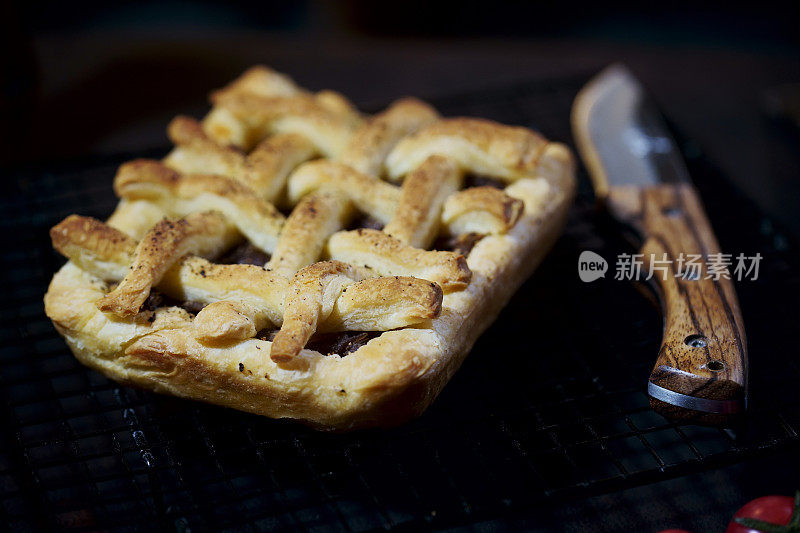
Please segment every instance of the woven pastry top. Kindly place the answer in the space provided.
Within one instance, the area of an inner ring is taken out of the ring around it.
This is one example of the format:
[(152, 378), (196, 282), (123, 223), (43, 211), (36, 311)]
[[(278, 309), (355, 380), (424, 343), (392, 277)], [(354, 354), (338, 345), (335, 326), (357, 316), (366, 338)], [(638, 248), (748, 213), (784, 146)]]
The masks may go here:
[[(441, 312), (443, 294), (465, 290), (473, 276), (465, 259), (472, 245), (484, 236), (508, 233), (522, 214), (525, 204), (504, 189), (521, 178), (545, 176), (549, 170), (538, 163), (548, 141), (528, 129), (468, 118), (442, 119), (432, 107), (416, 99), (401, 99), (376, 116), (364, 117), (343, 96), (331, 91), (311, 93), (296, 86), (289, 78), (264, 67), (254, 67), (228, 86), (212, 94), (213, 109), (201, 122), (180, 115), (169, 124), (168, 135), (176, 146), (162, 161), (138, 159), (120, 166), (113, 187), (122, 201), (107, 223), (72, 215), (51, 230), (54, 247), (82, 269), (110, 285), (96, 306), (117, 320), (155, 320), (153, 296), (160, 293), (178, 302), (192, 302), (194, 336), (200, 343), (218, 345), (237, 343), (272, 329), (271, 359), (288, 366), (315, 335), (331, 332), (378, 332), (407, 327), (421, 328)], [(115, 230), (115, 217), (125, 216), (126, 224)]]

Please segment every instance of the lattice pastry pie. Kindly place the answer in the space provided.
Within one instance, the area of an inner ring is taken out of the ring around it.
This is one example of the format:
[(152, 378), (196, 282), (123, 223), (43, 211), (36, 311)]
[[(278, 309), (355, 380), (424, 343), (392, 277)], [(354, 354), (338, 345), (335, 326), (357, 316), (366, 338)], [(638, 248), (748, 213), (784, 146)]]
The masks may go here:
[(574, 190), (574, 163), (568, 149), (529, 130), (471, 118), (441, 118), (432, 107), (414, 98), (401, 99), (376, 116), (364, 117), (342, 96), (330, 90), (312, 94), (273, 70), (257, 66), (211, 97), (213, 109), (201, 122), (180, 115), (167, 129), (175, 148), (162, 160), (135, 160), (120, 166), (113, 185), (120, 204), (106, 223), (73, 214), (51, 230), (53, 246), (70, 260), (55, 274), (45, 298), (46, 312), (80, 361), (120, 382), (277, 418), (293, 418), (326, 430), (391, 425), (423, 412), (450, 379), (477, 338), (539, 262), (561, 230)]

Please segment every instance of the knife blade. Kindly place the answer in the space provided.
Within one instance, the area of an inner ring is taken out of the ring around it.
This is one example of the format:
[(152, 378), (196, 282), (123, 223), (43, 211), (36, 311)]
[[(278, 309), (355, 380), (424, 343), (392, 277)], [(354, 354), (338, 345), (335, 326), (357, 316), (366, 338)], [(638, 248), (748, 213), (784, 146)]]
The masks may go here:
[[(642, 270), (648, 273), (658, 263), (658, 273), (652, 279), (661, 304), (664, 320), (663, 339), (647, 385), (652, 408), (669, 419), (714, 425), (729, 425), (746, 409), (748, 372), (746, 339), (739, 304), (730, 277), (715, 275), (721, 268), (720, 248), (679, 151), (655, 106), (648, 98), (643, 87), (623, 65), (612, 65), (593, 78), (577, 95), (572, 110), (572, 127), (578, 150), (589, 172), (598, 202), (613, 218), (635, 231), (639, 238)], [(687, 256), (699, 259), (690, 271), (685, 265)]]

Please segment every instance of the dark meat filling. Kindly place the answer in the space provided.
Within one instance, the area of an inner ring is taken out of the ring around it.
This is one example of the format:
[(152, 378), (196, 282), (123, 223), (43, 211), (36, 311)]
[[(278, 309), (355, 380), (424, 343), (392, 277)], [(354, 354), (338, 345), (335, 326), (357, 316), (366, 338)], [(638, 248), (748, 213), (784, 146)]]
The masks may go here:
[(256, 338), (260, 340), (270, 341), (270, 342), (274, 340), (275, 335), (278, 333), (279, 329), (263, 329), (256, 334)]
[(467, 257), (474, 247), (485, 235), (476, 233), (468, 233), (453, 237), (443, 237), (437, 240), (434, 244), (434, 249), (444, 251), (450, 251), (455, 252)]
[[(354, 352), (374, 338), (378, 337), (383, 332), (357, 332), (345, 331), (347, 332), (323, 333), (317, 333), (312, 336), (306, 346), (309, 349), (314, 350), (327, 355), (338, 355), (342, 357)], [(272, 341), (277, 333), (277, 329), (267, 329), (260, 331), (257, 335), (257, 339)]]
[(258, 249), (248, 242), (245, 242), (234, 247), (223, 254), (216, 262), (222, 264), (249, 264), (263, 267), (269, 261), (270, 257), (268, 254)]
[(353, 219), (346, 229), (350, 231), (360, 229), (369, 229), (382, 230), (384, 226), (380, 221), (367, 214), (362, 213)]
[(140, 311), (154, 311), (158, 308), (167, 305), (173, 305), (171, 304), (166, 304), (165, 301), (169, 298), (155, 289), (151, 289), (150, 293), (144, 303), (140, 309)]
[(331, 355), (337, 354), (341, 356), (345, 356), (354, 352), (374, 338), (380, 335), (382, 332), (351, 332), (346, 332), (315, 334), (310, 340), (307, 346), (308, 348), (324, 354)]
[(483, 186), (490, 186), (499, 189), (503, 189), (506, 187), (506, 183), (490, 177), (468, 174), (464, 180), (464, 189)]
[(196, 315), (204, 308), (206, 304), (200, 302), (188, 300), (188, 301), (179, 302), (178, 306), (190, 313)]
[(147, 311), (152, 312), (161, 307), (168, 307), (172, 306), (179, 307), (191, 314), (195, 315), (201, 311), (206, 304), (195, 301), (179, 301), (168, 296), (155, 289), (151, 289), (147, 299), (140, 309), (140, 311)]

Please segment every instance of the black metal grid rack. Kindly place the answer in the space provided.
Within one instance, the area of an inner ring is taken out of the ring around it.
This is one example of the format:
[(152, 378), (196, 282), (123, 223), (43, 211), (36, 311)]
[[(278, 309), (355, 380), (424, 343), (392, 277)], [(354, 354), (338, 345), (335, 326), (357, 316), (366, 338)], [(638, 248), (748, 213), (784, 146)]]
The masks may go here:
[[(575, 267), (579, 252), (589, 248), (612, 260), (621, 249), (596, 213), (585, 176), (565, 234), (536, 274), (518, 292), (495, 325), (485, 333), (450, 384), (424, 416), (397, 429), (364, 431), (343, 435), (322, 434), (289, 422), (277, 421), (123, 387), (78, 364), (44, 315), (41, 301), (50, 277), (63, 260), (51, 251), (47, 229), (72, 212), (105, 218), (115, 204), (110, 185), (116, 165), (128, 157), (19, 170), (5, 176), (15, 192), (0, 201), (0, 230), (5, 238), (0, 326), (0, 510), (12, 529), (207, 530), (292, 529), (359, 531), (394, 527), (414, 529), (452, 526), (502, 517), (542, 502), (605, 493), (733, 463), (800, 445), (800, 390), (795, 386), (800, 370), (775, 332), (792, 330), (796, 318), (788, 303), (797, 299), (800, 279), (791, 269), (799, 250), (687, 144), (685, 152), (725, 251), (763, 254), (760, 279), (737, 284), (751, 347), (751, 413), (747, 427), (737, 432), (671, 424), (650, 410), (644, 387), (660, 341), (661, 323), (657, 311), (629, 284), (609, 278), (586, 284), (579, 281)], [(553, 139), (569, 140), (568, 111), (581, 79), (551, 84), (529, 84), (433, 100), (443, 113), (479, 116), (535, 127)]]

